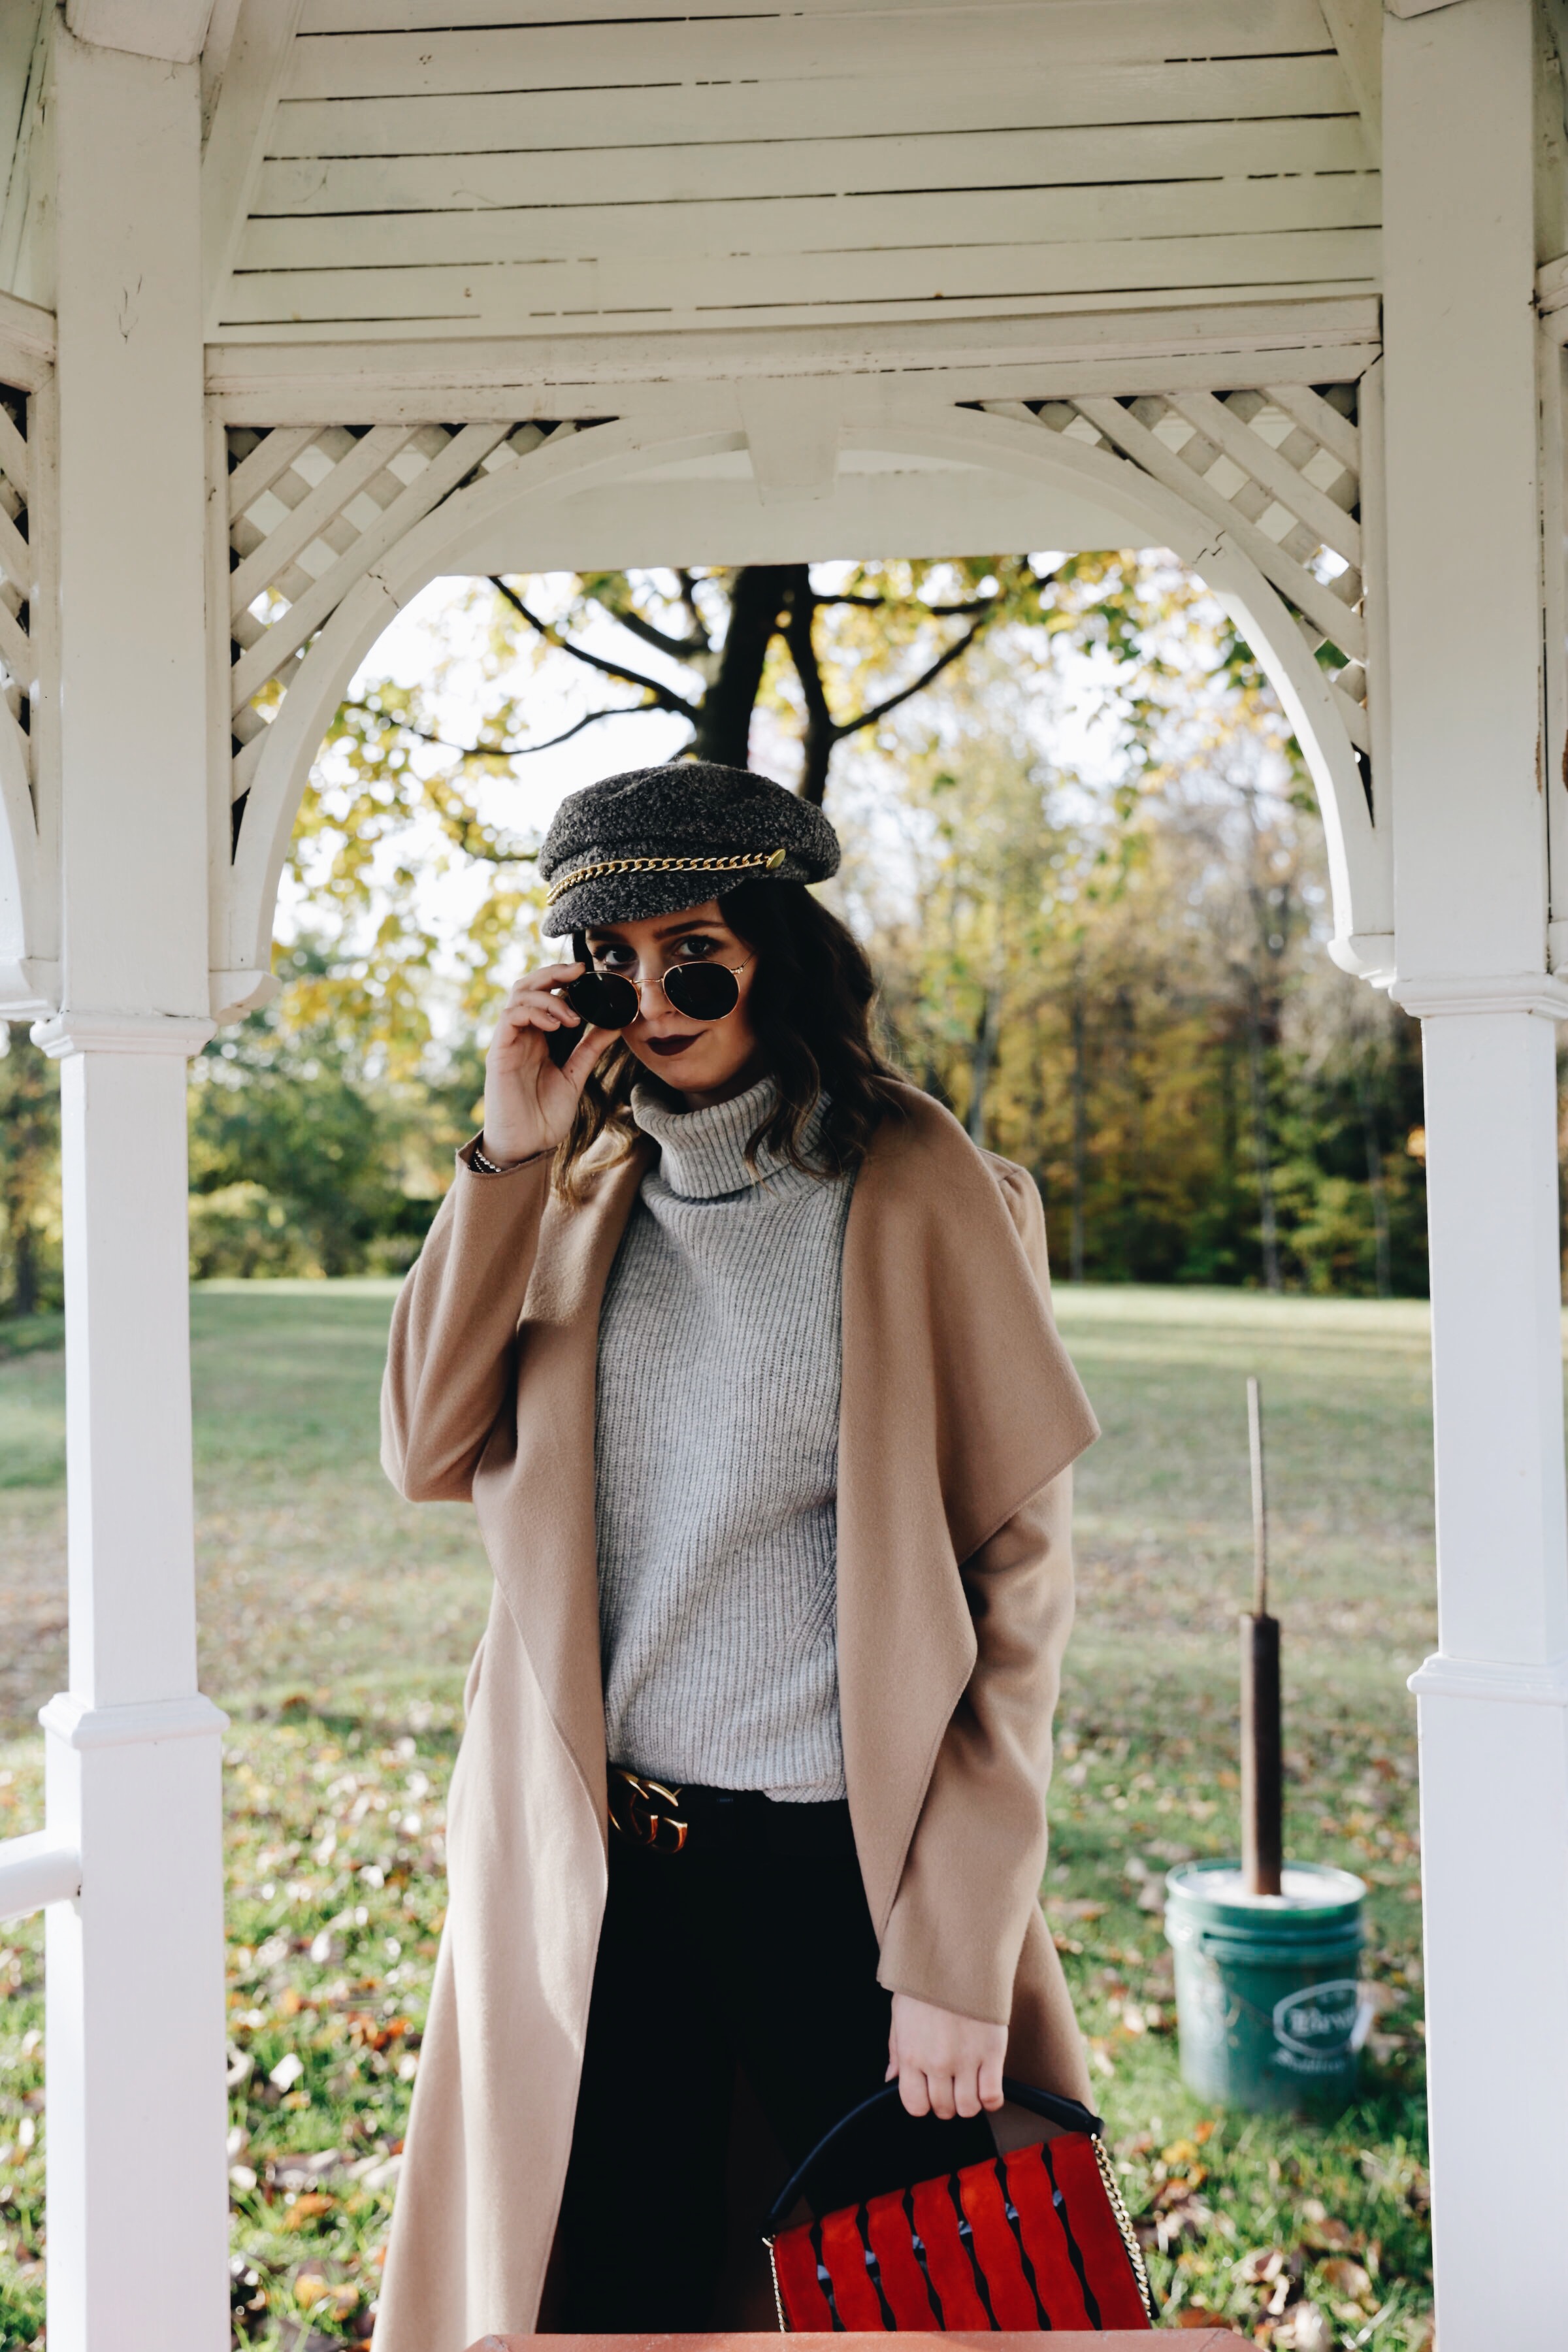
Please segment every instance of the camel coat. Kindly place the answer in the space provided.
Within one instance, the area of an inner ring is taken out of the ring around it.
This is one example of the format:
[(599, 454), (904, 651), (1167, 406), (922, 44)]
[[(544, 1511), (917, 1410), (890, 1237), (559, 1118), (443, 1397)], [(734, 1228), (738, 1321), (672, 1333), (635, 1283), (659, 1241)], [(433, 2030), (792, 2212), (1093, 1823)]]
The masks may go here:
[[(547, 1156), (495, 1177), (461, 1167), (395, 1307), (383, 1404), (384, 1466), (410, 1499), (472, 1499), (497, 1579), (448, 1804), (449, 1902), (417, 2078), (377, 2329), (378, 2352), (458, 2352), (481, 2336), (533, 2330), (569, 2151), (606, 1875), (606, 1781), (595, 1538), (594, 1432), (597, 1323), (604, 1286), (653, 1147), (618, 1160), (601, 1143), (581, 1205), (552, 1198)], [(1050, 1722), (1072, 1610), (1068, 1465), (1099, 1432), (1049, 1314), (1043, 1211), (1025, 1172), (976, 1149), (943, 1108), (909, 1089), (904, 1118), (887, 1121), (857, 1178), (844, 1244), (837, 1631), (843, 1738), (851, 1816), (886, 1986), (1009, 2028), (1009, 2072), (1087, 2099), (1084, 2056), (1060, 1966), (1039, 1910)]]

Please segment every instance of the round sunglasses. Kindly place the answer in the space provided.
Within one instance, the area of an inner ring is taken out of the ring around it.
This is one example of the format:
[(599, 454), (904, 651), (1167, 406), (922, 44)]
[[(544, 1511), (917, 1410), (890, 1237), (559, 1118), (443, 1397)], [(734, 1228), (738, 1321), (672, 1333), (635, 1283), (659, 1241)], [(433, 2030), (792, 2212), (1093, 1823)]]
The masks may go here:
[[(625, 1029), (639, 1017), (641, 989), (651, 983), (594, 969), (584, 940), (579, 936), (574, 942), (576, 960), (591, 966), (583, 975), (558, 992), (588, 1026), (610, 1030)], [(683, 1016), (704, 1024), (719, 1021), (733, 1011), (741, 997), (737, 975), (752, 961), (749, 958), (736, 968), (708, 961), (671, 965), (658, 982), (670, 1005)]]

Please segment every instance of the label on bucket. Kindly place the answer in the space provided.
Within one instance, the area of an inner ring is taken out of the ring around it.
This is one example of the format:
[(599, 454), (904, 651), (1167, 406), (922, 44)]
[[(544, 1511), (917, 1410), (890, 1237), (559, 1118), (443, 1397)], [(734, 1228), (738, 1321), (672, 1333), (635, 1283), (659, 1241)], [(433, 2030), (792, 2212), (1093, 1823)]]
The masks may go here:
[(1298, 1990), (1276, 2002), (1273, 2011), (1277, 2064), (1293, 2074), (1307, 2075), (1336, 2072), (1342, 2067), (1352, 2047), (1358, 2014), (1358, 1985), (1353, 1978), (1321, 1982)]

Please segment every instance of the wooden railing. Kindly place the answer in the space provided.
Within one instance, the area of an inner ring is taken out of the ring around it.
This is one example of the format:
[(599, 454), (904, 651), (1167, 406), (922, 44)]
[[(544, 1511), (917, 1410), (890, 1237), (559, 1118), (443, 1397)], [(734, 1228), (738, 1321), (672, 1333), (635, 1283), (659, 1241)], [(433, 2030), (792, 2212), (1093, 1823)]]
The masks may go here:
[(47, 1830), (0, 1842), (0, 1921), (25, 1916), (54, 1902), (74, 1899), (81, 1890), (81, 1859), (76, 1848)]

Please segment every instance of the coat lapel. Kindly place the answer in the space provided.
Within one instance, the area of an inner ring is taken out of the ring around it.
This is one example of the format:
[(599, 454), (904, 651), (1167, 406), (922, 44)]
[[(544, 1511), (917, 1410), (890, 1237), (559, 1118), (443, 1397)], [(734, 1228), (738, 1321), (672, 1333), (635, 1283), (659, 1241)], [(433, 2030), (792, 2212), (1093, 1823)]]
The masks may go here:
[[(474, 1502), (499, 1584), (526, 1648), (547, 1707), (604, 1821), (605, 1770), (595, 1514), (595, 1426), (598, 1323), (605, 1283), (653, 1150), (641, 1140), (629, 1155), (594, 1172), (585, 1200), (568, 1209), (552, 1197), (544, 1213), (536, 1264), (521, 1321), (516, 1412), (502, 1414), (476, 1478)], [(518, 1527), (518, 1496), (529, 1497), (528, 1525)]]

